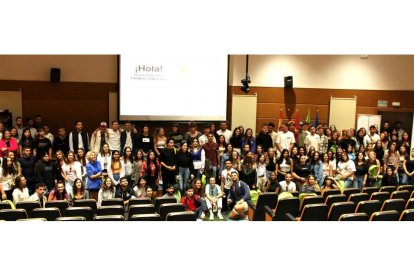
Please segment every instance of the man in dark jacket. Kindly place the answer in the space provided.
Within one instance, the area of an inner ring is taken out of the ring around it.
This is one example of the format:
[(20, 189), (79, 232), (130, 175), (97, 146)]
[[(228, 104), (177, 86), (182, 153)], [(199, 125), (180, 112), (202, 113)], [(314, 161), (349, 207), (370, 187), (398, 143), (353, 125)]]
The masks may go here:
[(269, 134), (268, 132), (268, 128), (267, 124), (264, 124), (263, 123), (261, 132), (257, 135), (256, 140), (256, 145), (261, 145), (264, 151), (266, 152), (268, 149), (273, 147), (273, 143), (272, 138)]
[(27, 186), (29, 190), (30, 193), (33, 193), (35, 189), (36, 180), (35, 167), (36, 160), (34, 156), (32, 155), (31, 148), (27, 147), (23, 149), (23, 156), (18, 159), (19, 163), (21, 164), (22, 174), (26, 179), (27, 181)]
[(230, 213), (229, 216), (230, 219), (235, 219), (239, 218), (244, 219), (248, 210), (248, 206), (253, 204), (251, 200), (250, 194), (250, 190), (248, 186), (245, 182), (239, 180), (239, 176), (237, 171), (233, 171), (231, 174), (232, 187), (231, 185), (227, 201), (228, 205), (234, 205), (234, 207)]
[(128, 206), (129, 200), (132, 198), (136, 198), (136, 196), (135, 191), (131, 188), (128, 187), (128, 181), (126, 177), (122, 177), (120, 180), (120, 183), (117, 188), (115, 194), (115, 198), (122, 198), (125, 206)]
[(36, 183), (42, 183), (46, 184), (47, 190), (50, 191), (55, 188), (55, 183), (56, 175), (53, 164), (50, 161), (50, 155), (47, 153), (45, 153), (40, 161), (37, 163), (36, 168)]

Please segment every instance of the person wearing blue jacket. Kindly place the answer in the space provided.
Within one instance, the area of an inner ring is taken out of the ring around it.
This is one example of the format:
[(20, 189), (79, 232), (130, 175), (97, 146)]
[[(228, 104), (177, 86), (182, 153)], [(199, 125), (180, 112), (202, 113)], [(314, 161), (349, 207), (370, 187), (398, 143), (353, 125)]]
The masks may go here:
[(89, 162), (86, 166), (87, 178), (88, 176), (87, 183), (87, 187), (89, 191), (89, 197), (97, 200), (99, 190), (101, 186), (102, 182), (102, 170), (100, 162), (97, 161), (97, 155), (94, 151), (90, 151), (87, 155), (87, 158)]
[(231, 171), (231, 177), (232, 185), (230, 188), (229, 194), (227, 200), (228, 206), (235, 205), (229, 215), (229, 219), (236, 219), (238, 218), (243, 219), (246, 217), (246, 213), (248, 209), (249, 204), (253, 205), (250, 195), (250, 190), (248, 185), (244, 182), (239, 180), (239, 175), (237, 171)]

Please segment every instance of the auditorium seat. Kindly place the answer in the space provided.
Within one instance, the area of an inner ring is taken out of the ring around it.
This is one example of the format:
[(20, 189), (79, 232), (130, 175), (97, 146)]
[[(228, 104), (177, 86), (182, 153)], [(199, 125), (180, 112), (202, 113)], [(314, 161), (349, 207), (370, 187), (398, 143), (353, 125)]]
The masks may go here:
[(97, 214), (97, 203), (95, 199), (82, 199), (78, 200), (75, 200), (73, 206), (76, 207), (89, 207), (91, 208), (94, 215)]
[(48, 221), (54, 221), (57, 219), (55, 218), (61, 217), (61, 214), (58, 208), (56, 207), (49, 207), (47, 208), (37, 208), (33, 210), (32, 217), (35, 218), (43, 218), (47, 220)]
[(345, 214), (354, 213), (355, 209), (355, 204), (352, 202), (348, 202), (337, 202), (332, 204), (329, 211), (328, 216), (328, 220), (331, 221), (338, 221), (341, 216), (341, 215)]
[(93, 213), (91, 208), (89, 207), (70, 207), (66, 209), (65, 216), (68, 217), (83, 217), (88, 221), (92, 221), (93, 219)]
[(319, 203), (321, 204), (307, 204), (303, 209), (301, 215), (297, 220), (302, 221), (325, 221), (327, 220), (328, 210), (328, 205), (324, 203)]
[(347, 200), (349, 200), (349, 196), (352, 194), (362, 193), (360, 192), (362, 191), (358, 188), (345, 188), (343, 192), (343, 194), (345, 194), (347, 198)]
[(151, 200), (148, 198), (131, 198), (129, 201), (128, 206), (128, 210), (131, 206), (136, 205), (151, 204)]
[(390, 194), (398, 189), (397, 188), (396, 186), (383, 186), (380, 188), (380, 192), (388, 192)]
[(106, 215), (100, 216), (98, 215), (94, 217), (94, 221), (123, 221), (125, 220), (123, 215)]
[(172, 212), (180, 212), (185, 211), (185, 207), (183, 204), (179, 203), (165, 203), (160, 206), (160, 210), (159, 213), (162, 221), (165, 221), (168, 214)]
[(359, 202), (369, 200), (370, 197), (369, 194), (365, 193), (354, 193), (349, 196), (348, 201), (350, 201), (354, 202), (355, 206), (357, 206)]
[(359, 202), (356, 208), (355, 213), (366, 213), (369, 217), (373, 214), (372, 213), (380, 211), (380, 210), (382, 206), (381, 202), (378, 200), (366, 200), (368, 201), (363, 201)]
[(355, 213), (353, 214), (344, 214), (340, 217), (339, 221), (369, 221), (369, 216), (365, 213)]
[(371, 194), (375, 192), (379, 192), (379, 188), (377, 187), (365, 187), (362, 189), (362, 193), (367, 193), (370, 197), (371, 195)]
[(398, 212), (398, 214), (402, 214), (401, 213), (405, 208), (406, 202), (402, 199), (389, 199), (385, 201), (382, 206), (381, 211), (389, 211), (394, 210)]
[(341, 190), (339, 189), (330, 189), (332, 190), (327, 190), (323, 193), (323, 197), (326, 201), (326, 198), (330, 195), (336, 195), (341, 194)]
[(125, 212), (124, 213), (124, 208), (123, 206), (115, 205), (111, 205), (109, 206), (102, 206), (98, 207), (97, 214), (98, 216), (113, 215), (119, 215), (123, 216)]
[(276, 193), (271, 193), (267, 192), (269, 193), (264, 193), (260, 194), (258, 198), (257, 203), (254, 207), (249, 205), (248, 210), (248, 217), (250, 221), (265, 221), (265, 211), (264, 207), (267, 206), (272, 209), (276, 207), (278, 196)]
[(0, 201), (0, 210), (7, 209), (11, 209), (11, 205), (8, 203), (10, 202)]
[(371, 221), (398, 221), (400, 216), (398, 212), (396, 211), (378, 211), (380, 212), (375, 212), (371, 215), (370, 220)]
[(130, 219), (130, 221), (161, 221), (160, 215), (158, 214), (140, 214), (138, 215), (133, 215)]
[(155, 213), (155, 209), (154, 205), (150, 204), (142, 204), (140, 205), (134, 205), (130, 206), (128, 216), (128, 220), (130, 220), (133, 215), (148, 214), (153, 214)]
[(410, 198), (406, 203), (405, 209), (414, 209), (414, 198)]
[(113, 199), (103, 199), (101, 203), (101, 206), (109, 206), (118, 205), (124, 207), (124, 202), (122, 198), (115, 198)]
[(46, 219), (42, 218), (29, 218), (25, 219), (19, 219), (16, 221), (47, 221)]
[(269, 207), (265, 205), (266, 215), (266, 220), (269, 221), (287, 221), (291, 220), (286, 216), (286, 214), (290, 214), (291, 216), (295, 217), (299, 216), (299, 206), (300, 202), (298, 197), (292, 197), (290, 198), (282, 198), (278, 200), (276, 207), (274, 211)]
[(45, 203), (45, 207), (47, 208), (52, 207), (57, 207), (59, 209), (61, 216), (64, 216), (67, 208), (69, 207), (69, 205), (68, 201), (64, 200), (57, 200), (55, 201), (48, 201)]
[(84, 217), (80, 216), (76, 216), (72, 217), (60, 217), (55, 220), (57, 221), (84, 221), (88, 220)]
[(23, 209), (2, 209), (4, 210), (0, 210), (0, 220), (11, 221), (15, 221), (19, 219), (27, 219), (28, 217), (26, 211)]
[(414, 190), (414, 185), (402, 185), (398, 186), (398, 187), (397, 191), (405, 190), (409, 191), (410, 195), (411, 195), (411, 194)]
[(385, 200), (390, 199), (390, 193), (386, 192), (375, 192), (371, 194), (370, 199), (371, 200), (378, 200), (381, 202), (381, 206), (383, 204)]
[(408, 201), (410, 198), (410, 192), (405, 190), (400, 190), (402, 191), (396, 191), (391, 194), (391, 199), (405, 199), (403, 200)]
[(328, 206), (329, 209), (333, 203), (342, 202), (346, 202), (347, 200), (346, 195), (340, 194), (333, 194), (335, 195), (330, 195), (326, 197), (325, 204), (329, 205)]
[(169, 221), (196, 221), (196, 216), (194, 212), (190, 211), (184, 211), (182, 212), (172, 212), (168, 214), (166, 220)]
[(398, 219), (401, 221), (414, 221), (414, 209), (408, 209), (404, 210), (401, 214), (400, 218)]
[(177, 202), (176, 198), (169, 198), (157, 197), (154, 204), (155, 209), (156, 213), (159, 213), (160, 211), (160, 206), (165, 203), (177, 203)]
[(16, 205), (16, 209), (23, 209), (26, 211), (28, 218), (31, 218), (32, 216), (32, 211), (37, 208), (41, 208), (40, 202), (36, 201), (21, 201), (23, 202), (18, 202)]
[(323, 197), (321, 196), (307, 196), (305, 197), (304, 198), (300, 209), (300, 213), (302, 213), (303, 210), (306, 205), (311, 204), (318, 204), (323, 203), (325, 202)]

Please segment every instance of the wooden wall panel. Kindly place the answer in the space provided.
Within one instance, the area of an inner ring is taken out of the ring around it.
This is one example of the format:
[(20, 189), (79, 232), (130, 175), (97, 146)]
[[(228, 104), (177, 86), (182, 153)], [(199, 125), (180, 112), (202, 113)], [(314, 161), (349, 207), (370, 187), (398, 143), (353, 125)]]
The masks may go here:
[[(279, 117), (280, 109), (283, 108), (283, 117), (285, 122), (289, 117), (294, 121), (296, 116), (296, 109), (298, 109), (300, 121), (304, 121), (310, 109), (311, 120), (314, 121), (316, 110), (319, 110), (318, 119), (320, 123), (328, 122), (330, 97), (341, 97), (348, 98), (357, 97), (357, 114), (375, 114), (379, 111), (408, 112), (414, 112), (414, 91), (394, 91), (372, 90), (359, 90), (300, 88), (287, 89), (279, 87), (251, 87), (251, 93), (257, 93), (258, 97), (257, 124), (256, 128), (259, 130), (262, 123), (271, 121), (277, 123)], [(377, 108), (377, 100), (388, 100), (388, 108)], [(239, 86), (233, 86), (230, 90), (232, 94), (243, 94)], [(401, 103), (401, 107), (395, 108), (391, 107), (392, 101), (397, 101)]]

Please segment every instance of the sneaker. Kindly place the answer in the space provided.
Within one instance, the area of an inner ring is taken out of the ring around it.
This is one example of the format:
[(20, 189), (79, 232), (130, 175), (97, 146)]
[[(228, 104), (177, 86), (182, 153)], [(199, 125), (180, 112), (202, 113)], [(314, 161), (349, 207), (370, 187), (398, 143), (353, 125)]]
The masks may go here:
[(221, 221), (222, 220), (224, 219), (221, 213), (221, 210), (219, 210), (218, 213), (218, 217)]
[(214, 213), (212, 212), (210, 212), (210, 215), (209, 220), (213, 221), (214, 219)]
[(201, 220), (204, 220), (205, 216), (205, 214), (203, 211), (200, 217)]
[(198, 218), (197, 221), (203, 221), (203, 220)]

